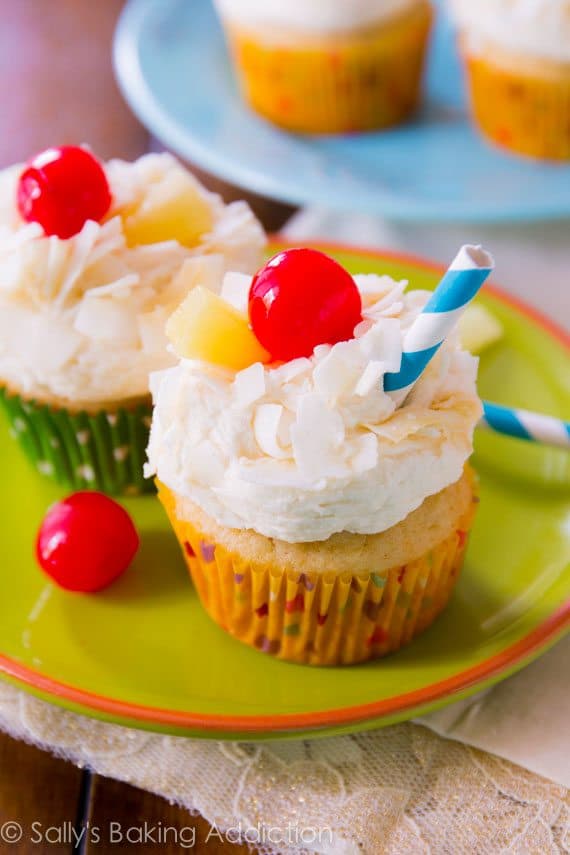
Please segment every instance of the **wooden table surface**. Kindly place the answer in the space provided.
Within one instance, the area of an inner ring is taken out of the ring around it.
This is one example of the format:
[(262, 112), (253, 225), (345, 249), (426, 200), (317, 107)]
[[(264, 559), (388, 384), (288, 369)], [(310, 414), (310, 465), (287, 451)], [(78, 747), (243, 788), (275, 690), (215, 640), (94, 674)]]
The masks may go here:
[[(0, 167), (26, 159), (39, 150), (54, 144), (88, 142), (99, 156), (132, 159), (147, 151), (151, 144), (148, 135), (125, 106), (114, 81), (111, 59), (112, 33), (123, 1), (61, 0), (49, 4), (49, 11), (36, 0), (0, 0), (2, 35), (0, 42)], [(0, 853), (32, 853), (108, 852), (184, 852), (172, 838), (189, 843), (195, 835), (194, 853), (249, 852), (247, 848), (216, 839), (206, 821), (143, 791), (87, 772), (0, 733), (0, 836), (6, 822), (22, 825), (22, 841), (11, 845), (0, 840)], [(201, 178), (212, 189), (222, 193), (227, 200), (246, 197), (268, 231), (276, 231), (291, 214), (292, 209), (252, 195), (202, 174)], [(133, 828), (134, 837), (151, 827), (173, 828), (166, 842), (109, 842), (110, 823), (119, 823), (123, 829)], [(88, 824), (101, 830), (99, 844), (87, 836), (75, 845), (75, 834)], [(42, 844), (37, 838), (51, 828), (52, 844)]]
[(0, 853), (24, 855), (48, 852), (54, 855), (67, 855), (74, 852), (90, 855), (95, 852), (130, 853), (162, 852), (167, 854), (190, 851), (196, 855), (203, 853), (233, 853), (243, 855), (250, 852), (247, 847), (226, 842), (203, 818), (190, 815), (187, 811), (142, 790), (79, 769), (36, 748), (14, 740), (0, 732), (0, 837), (21, 832), (21, 839), (13, 844), (0, 840)]

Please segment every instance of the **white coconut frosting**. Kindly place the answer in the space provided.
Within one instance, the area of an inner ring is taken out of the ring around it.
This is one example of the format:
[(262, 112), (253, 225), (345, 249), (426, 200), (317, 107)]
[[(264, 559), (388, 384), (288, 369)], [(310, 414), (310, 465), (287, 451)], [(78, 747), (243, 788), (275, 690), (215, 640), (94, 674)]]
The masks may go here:
[[(189, 498), (221, 525), (239, 529), (252, 529), (264, 535), (289, 542), (321, 541), (340, 531), (369, 534), (382, 532), (406, 517), (428, 497), (458, 480), (472, 449), (473, 430), (482, 412), (476, 389), (477, 360), (461, 349), (455, 336), (446, 342), (402, 407), (396, 409), (392, 397), (383, 391), (383, 374), (400, 368), (403, 335), (427, 299), (427, 292), (404, 293), (405, 284), (386, 277), (369, 275), (354, 277), (363, 297), (364, 315), (351, 341), (317, 347), (312, 358), (302, 358), (274, 367), (255, 364), (236, 374), (199, 361), (181, 360), (177, 366), (153, 375), (150, 382), (155, 404), (146, 475), (155, 475), (180, 496)], [(240, 308), (234, 275), (226, 287), (233, 304)], [(243, 277), (243, 294), (247, 293), (250, 278)]]
[(286, 0), (215, 0), (222, 17), (250, 26), (256, 25), (291, 28), (316, 33), (333, 33), (356, 29), (388, 19), (418, 4), (418, 0)]
[[(154, 181), (184, 168), (169, 154), (150, 154), (131, 164), (117, 159), (104, 165), (114, 201), (104, 223), (87, 221), (81, 232), (68, 240), (45, 236), (39, 224), (22, 222), (16, 206), (16, 185), (23, 166), (18, 165), (0, 173), (0, 383), (28, 397), (76, 405), (116, 401), (148, 395), (148, 373), (175, 363), (166, 347), (165, 320), (187, 293), (189, 280), (197, 279), (218, 290), (225, 270), (255, 271), (265, 239), (261, 227), (246, 204), (239, 201), (226, 206), (218, 196), (195, 184), (212, 209), (213, 228), (191, 249), (173, 241), (127, 247), (120, 211), (145, 198), (145, 191)], [(185, 265), (187, 276), (176, 278)]]
[(450, 9), (456, 21), (467, 37), (469, 49), (475, 50), (483, 42), (491, 42), (503, 48), (541, 58), (570, 63), (570, 0), (449, 0)]

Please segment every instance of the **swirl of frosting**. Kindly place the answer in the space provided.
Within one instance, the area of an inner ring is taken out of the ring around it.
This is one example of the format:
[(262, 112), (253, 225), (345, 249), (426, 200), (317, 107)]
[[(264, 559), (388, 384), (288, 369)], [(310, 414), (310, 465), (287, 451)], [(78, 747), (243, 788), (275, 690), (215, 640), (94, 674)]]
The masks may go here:
[(332, 0), (286, 0), (215, 0), (222, 16), (232, 21), (253, 26), (288, 27), (315, 33), (333, 33), (352, 30), (381, 22), (417, 5), (419, 0)]
[(403, 336), (427, 299), (427, 291), (404, 292), (405, 284), (385, 276), (367, 275), (354, 277), (363, 298), (364, 316), (351, 341), (317, 347), (310, 358), (300, 358), (278, 366), (255, 364), (236, 374), (203, 362), (187, 360), (150, 378), (155, 405), (146, 476), (155, 475), (176, 493), (193, 501), (220, 525), (253, 531), (288, 542), (320, 541), (340, 531), (364, 534), (380, 533), (399, 522), (426, 499), (459, 479), (472, 449), (473, 430), (482, 412), (476, 389), (477, 360), (461, 349), (456, 337), (449, 338), (399, 410), (383, 388), (383, 374), (400, 368)]
[(464, 30), (469, 48), (476, 50), (479, 43), (487, 41), (505, 49), (559, 62), (570, 62), (570, 0), (476, 0), (449, 0), (450, 9), (459, 26)]
[[(258, 265), (265, 238), (261, 227), (246, 204), (239, 201), (226, 206), (218, 196), (207, 191), (169, 154), (150, 154), (133, 163), (113, 160), (104, 165), (114, 201), (104, 222), (87, 221), (80, 233), (67, 240), (45, 236), (39, 224), (22, 222), (16, 206), (16, 185), (23, 166), (14, 166), (0, 173), (0, 382), (15, 391), (50, 403), (96, 405), (148, 395), (148, 373), (174, 363), (164, 333), (164, 323), (197, 276), (218, 290), (225, 270), (254, 271)], [(195, 191), (210, 210), (212, 227), (198, 238), (195, 246), (184, 246), (176, 240), (128, 245), (124, 215), (145, 202), (149, 189), (163, 180), (175, 184), (182, 172), (184, 181), (194, 181)]]

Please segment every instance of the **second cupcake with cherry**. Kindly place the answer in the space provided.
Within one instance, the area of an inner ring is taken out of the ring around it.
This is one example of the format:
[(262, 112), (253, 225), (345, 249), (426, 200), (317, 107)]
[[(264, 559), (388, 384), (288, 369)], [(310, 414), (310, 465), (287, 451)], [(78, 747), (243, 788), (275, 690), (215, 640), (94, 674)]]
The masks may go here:
[(451, 335), (401, 405), (384, 388), (384, 375), (400, 370), (404, 335), (427, 301), (427, 291), (404, 292), (405, 284), (382, 275), (352, 276), (333, 260), (316, 250), (284, 250), (253, 277), (230, 273), (225, 279), (220, 296), (197, 286), (171, 318), (166, 329), (180, 362), (151, 376), (154, 405), (147, 474), (157, 476), (159, 495), (172, 522), (201, 601), (212, 619), (239, 640), (275, 657), (315, 665), (351, 664), (395, 651), (429, 626), (448, 602), (460, 570), (477, 502), (475, 478), (468, 465), (474, 428), (482, 412), (476, 389), (477, 362)]
[(110, 493), (135, 493), (147, 488), (142, 472), (151, 414), (148, 373), (174, 363), (164, 332), (165, 320), (198, 281), (218, 290), (226, 269), (254, 272), (264, 243), (264, 232), (245, 203), (224, 204), (168, 154), (150, 154), (131, 164), (117, 159), (102, 165), (86, 148), (68, 146), (46, 150), (25, 165), (17, 165), (0, 173), (0, 402), (8, 414), (12, 431), (39, 472), (73, 488), (97, 488)]

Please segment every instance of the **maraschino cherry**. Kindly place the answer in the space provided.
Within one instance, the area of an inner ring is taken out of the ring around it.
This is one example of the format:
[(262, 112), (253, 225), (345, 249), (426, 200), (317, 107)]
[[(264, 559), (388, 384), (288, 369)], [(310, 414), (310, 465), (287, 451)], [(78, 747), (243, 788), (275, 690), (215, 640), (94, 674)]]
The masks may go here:
[(249, 319), (256, 337), (274, 359), (287, 361), (297, 357), (310, 356), (318, 344), (332, 344), (351, 339), (355, 328), (361, 319), (362, 307), (359, 291), (351, 275), (333, 259), (316, 249), (287, 249), (274, 257), (254, 276), (249, 295)]
[(64, 240), (80, 232), (87, 220), (100, 221), (109, 210), (112, 199), (108, 182), (102, 164), (85, 148), (73, 146), (48, 148), (28, 162), (19, 179), (17, 190), (17, 202), (19, 211), (25, 222), (39, 222), (47, 236), (55, 235)]
[(77, 592), (96, 592), (110, 585), (129, 567), (139, 547), (139, 537), (130, 516), (119, 504), (102, 493), (85, 491), (75, 493), (53, 505), (48, 511), (39, 530), (36, 546), (37, 561), (48, 576), (64, 589)]

